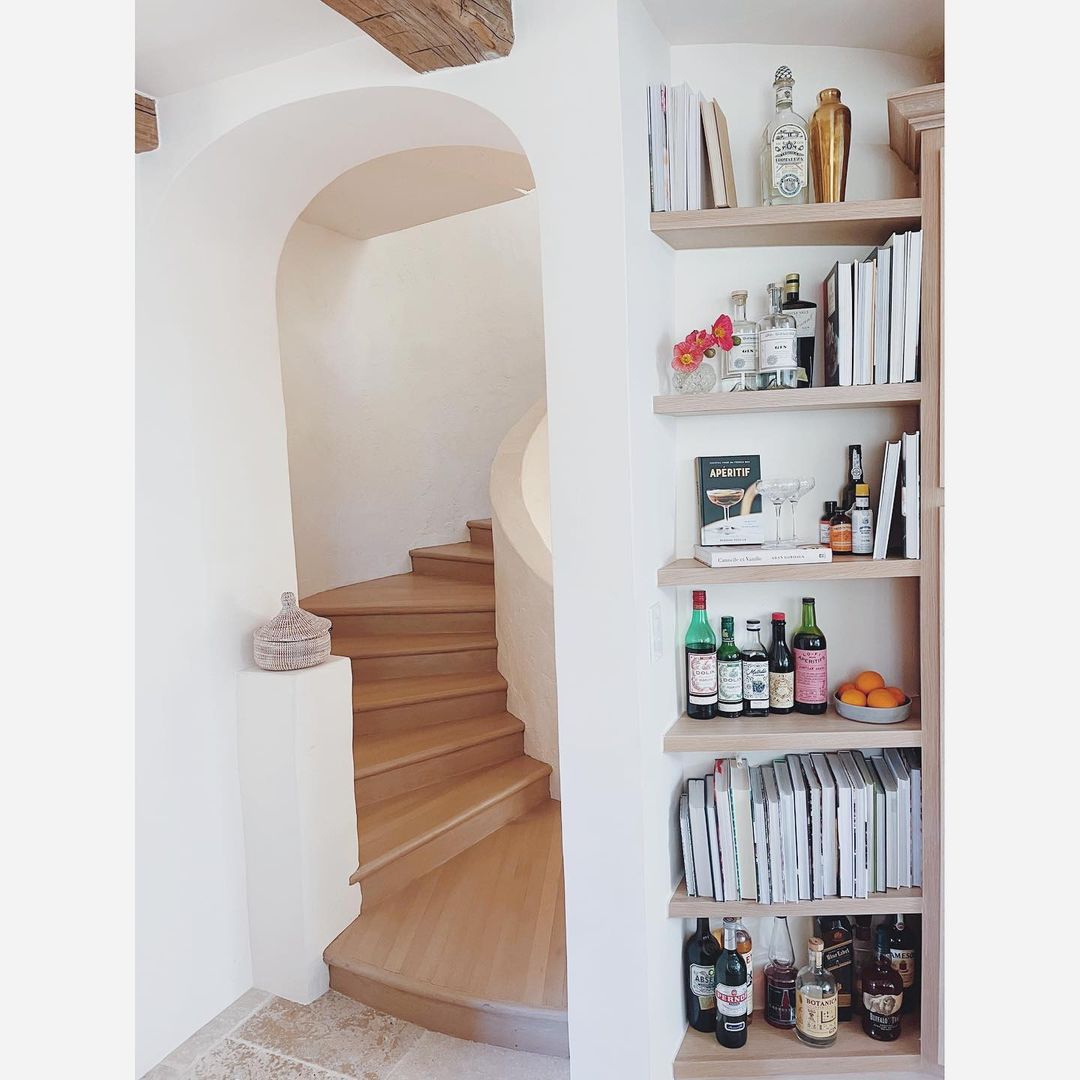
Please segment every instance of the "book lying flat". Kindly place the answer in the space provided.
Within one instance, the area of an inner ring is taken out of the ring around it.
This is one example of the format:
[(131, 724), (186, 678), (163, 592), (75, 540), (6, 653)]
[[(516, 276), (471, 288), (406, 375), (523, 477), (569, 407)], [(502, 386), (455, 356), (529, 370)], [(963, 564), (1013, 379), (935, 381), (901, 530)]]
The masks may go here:
[(832, 561), (832, 552), (830, 548), (814, 544), (809, 544), (791, 548), (765, 548), (759, 545), (745, 545), (730, 547), (716, 547), (695, 545), (694, 556), (696, 560), (712, 568), (739, 565), (770, 565), (783, 564), (826, 563)]

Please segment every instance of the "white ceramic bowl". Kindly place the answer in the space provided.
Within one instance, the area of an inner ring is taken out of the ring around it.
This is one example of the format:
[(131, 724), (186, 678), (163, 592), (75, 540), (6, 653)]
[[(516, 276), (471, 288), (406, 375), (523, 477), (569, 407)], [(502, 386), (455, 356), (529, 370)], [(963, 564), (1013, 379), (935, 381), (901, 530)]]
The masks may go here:
[(876, 708), (865, 706), (857, 706), (842, 702), (834, 693), (834, 706), (839, 715), (850, 720), (872, 724), (890, 724), (902, 722), (909, 717), (912, 706), (912, 701), (909, 697), (905, 704), (892, 708)]

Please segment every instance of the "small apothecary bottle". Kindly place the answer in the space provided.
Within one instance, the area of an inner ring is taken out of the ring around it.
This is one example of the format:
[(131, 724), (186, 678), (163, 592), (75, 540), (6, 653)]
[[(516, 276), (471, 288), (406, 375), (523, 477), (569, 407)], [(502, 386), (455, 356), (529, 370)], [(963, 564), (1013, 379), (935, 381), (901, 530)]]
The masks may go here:
[(736, 391), (755, 390), (759, 388), (757, 329), (757, 324), (747, 319), (746, 313), (747, 291), (738, 289), (730, 294), (733, 307), (732, 324), (732, 333), (740, 342), (723, 355), (724, 371), (721, 385), (724, 391)]

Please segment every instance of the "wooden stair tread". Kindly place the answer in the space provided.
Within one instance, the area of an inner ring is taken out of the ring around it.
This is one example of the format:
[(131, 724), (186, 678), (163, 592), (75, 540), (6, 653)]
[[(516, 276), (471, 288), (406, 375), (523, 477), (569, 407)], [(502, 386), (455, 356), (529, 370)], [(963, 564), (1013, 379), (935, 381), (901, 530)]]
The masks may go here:
[(523, 756), (501, 764), (457, 777), (451, 781), (404, 793), (363, 808), (357, 822), (360, 865), (352, 880), (360, 881), (402, 855), (417, 848), (490, 806), (550, 774), (551, 766)]
[(478, 632), (454, 633), (346, 635), (334, 633), (332, 637), (332, 654), (357, 658), (392, 657), (493, 649), (497, 648), (497, 640), (494, 634)]
[(467, 528), (483, 529), (491, 531), (492, 527), (492, 522), (490, 518), (486, 519), (471, 519), (466, 522)]
[(507, 681), (497, 672), (478, 672), (474, 673), (430, 675), (419, 677), (403, 677), (362, 681), (353, 685), (353, 711), (374, 710), (456, 698), (479, 694), (506, 691)]
[(494, 612), (495, 594), (493, 584), (454, 580), (412, 573), (407, 573), (352, 584), (314, 594), (301, 601), (301, 606), (321, 616), (379, 614), (464, 612)]
[(360, 741), (359, 761), (355, 769), (355, 778), (360, 779), (435, 757), (441, 757), (459, 750), (525, 730), (522, 721), (509, 713), (503, 712), (498, 714), (445, 722), (426, 727), (385, 734), (364, 736)]
[(493, 550), (489, 547), (484, 546), (467, 541), (458, 543), (417, 548), (411, 549), (409, 553), (411, 557), (421, 557), (454, 561), (470, 562), (493, 565), (494, 561)]
[(426, 998), (565, 1021), (566, 1008), (565, 929), (560, 814), (558, 802), (551, 800), (504, 826), (355, 920), (325, 950), (324, 959), (332, 967), (377, 980)]

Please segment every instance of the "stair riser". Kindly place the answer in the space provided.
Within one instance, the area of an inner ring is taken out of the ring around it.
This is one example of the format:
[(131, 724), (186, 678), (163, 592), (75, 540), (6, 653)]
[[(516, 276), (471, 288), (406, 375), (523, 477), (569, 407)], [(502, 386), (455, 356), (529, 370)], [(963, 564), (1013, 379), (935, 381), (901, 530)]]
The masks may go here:
[(488, 673), (496, 671), (497, 649), (483, 649), (452, 652), (381, 657), (352, 658), (353, 679), (375, 679), (443, 674)]
[(492, 766), (524, 754), (524, 732), (516, 732), (482, 743), (376, 775), (355, 780), (356, 805), (360, 807), (400, 794), (406, 790), (416, 789), (484, 767)]
[(456, 698), (370, 710), (354, 711), (354, 736), (369, 734), (381, 734), (424, 727), (450, 720), (456, 720), (496, 714), (506, 711), (506, 690), (462, 696)]
[[(362, 911), (382, 902), (404, 887), (486, 837), (510, 821), (524, 814), (549, 797), (549, 777), (545, 775), (428, 842), (361, 877)], [(361, 848), (360, 859), (362, 872), (364, 853)]]
[(411, 559), (414, 572), (421, 575), (485, 584), (494, 584), (494, 569), (493, 564), (413, 555)]
[(346, 636), (357, 635), (445, 633), (473, 632), (494, 634), (495, 624), (494, 610), (473, 612), (391, 613), (329, 616), (333, 621), (332, 640), (335, 632)]
[(493, 548), (492, 531), (490, 528), (481, 528), (469, 526), (470, 542), (491, 549)]

